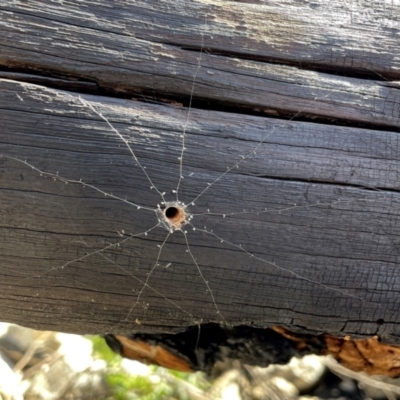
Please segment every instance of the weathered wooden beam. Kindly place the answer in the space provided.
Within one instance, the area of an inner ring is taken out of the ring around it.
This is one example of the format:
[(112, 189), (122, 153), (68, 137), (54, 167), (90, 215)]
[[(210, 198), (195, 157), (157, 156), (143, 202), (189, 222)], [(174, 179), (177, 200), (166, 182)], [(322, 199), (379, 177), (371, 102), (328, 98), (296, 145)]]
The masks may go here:
[[(0, 219), (1, 229), (0, 264), (0, 318), (38, 328), (85, 333), (176, 332), (191, 326), (221, 321), (230, 328), (241, 325), (265, 328), (278, 325), (302, 332), (366, 336), (377, 333), (390, 343), (399, 343), (399, 190), (400, 150), (398, 139), (400, 128), (398, 2), (357, 2), (357, 9), (343, 1), (298, 6), (296, 2), (240, 3), (160, 1), (95, 3), (86, 1), (67, 5), (48, 0), (39, 8), (23, 1), (5, 1), (0, 7), (0, 77), (9, 78), (0, 80)], [(175, 230), (175, 215), (163, 214), (164, 201), (175, 212), (185, 211), (183, 228)], [(144, 103), (150, 98), (190, 103), (190, 108)], [(374, 10), (368, 24), (364, 19), (368, 9)], [(309, 122), (295, 120), (301, 116)]]
[[(194, 217), (184, 228), (171, 234), (162, 226), (154, 228), (162, 219), (156, 211), (163, 198), (152, 186), (173, 202), (179, 177), (183, 127), (187, 116), (185, 109), (77, 95), (11, 81), (2, 81), (1, 86), (1, 194), (3, 235), (1, 316), (5, 319), (34, 326), (81, 332), (125, 332), (141, 323), (142, 329), (177, 329), (203, 321), (225, 322), (230, 325), (249, 323), (260, 326), (281, 325), (300, 327), (319, 332), (366, 334), (376, 331), (379, 318), (386, 321), (380, 333), (389, 336), (396, 332), (397, 318), (398, 208), (397, 177), (399, 158), (396, 133), (305, 123), (193, 110), (185, 130), (185, 147), (178, 199), (188, 205), (186, 211)], [(111, 123), (112, 127), (99, 117), (99, 112)]]

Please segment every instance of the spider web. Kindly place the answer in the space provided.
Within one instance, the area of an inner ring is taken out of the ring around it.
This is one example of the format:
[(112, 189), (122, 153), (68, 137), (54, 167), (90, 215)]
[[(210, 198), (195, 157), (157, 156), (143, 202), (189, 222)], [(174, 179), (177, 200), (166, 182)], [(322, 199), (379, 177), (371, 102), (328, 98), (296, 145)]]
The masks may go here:
[[(292, 181), (283, 183), (279, 192), (274, 177), (260, 178), (260, 164), (268, 165), (268, 152), (281, 150), (281, 134), (295, 127), (290, 122), (302, 113), (302, 109), (288, 121), (266, 120), (263, 129), (252, 129), (252, 136), (229, 124), (228, 116), (221, 115), (221, 138), (215, 139), (205, 125), (196, 122), (205, 112), (198, 113), (191, 107), (196, 91), (196, 78), (201, 66), (202, 52), (195, 66), (188, 111), (170, 108), (165, 112), (162, 107), (126, 102), (122, 108), (120, 100), (98, 103), (90, 96), (76, 96), (47, 90), (62, 102), (66, 95), (71, 106), (67, 118), (81, 114), (79, 134), (64, 135), (72, 149), (62, 155), (63, 145), (49, 149), (47, 157), (43, 157), (43, 148), (35, 148), (27, 158), (22, 157), (24, 142), (21, 134), (21, 146), (5, 145), (1, 156), (12, 169), (26, 168), (24, 179), (33, 181), (32, 193), (25, 194), (30, 200), (25, 213), (46, 212), (47, 205), (59, 210), (59, 217), (42, 215), (46, 229), (41, 228), (40, 241), (46, 236), (45, 230), (60, 230), (60, 244), (43, 263), (42, 272), (33, 274), (28, 269), (23, 277), (17, 275), (16, 285), (22, 286), (39, 281), (45, 287), (69, 287), (100, 290), (96, 283), (103, 276), (108, 276), (107, 293), (117, 293), (122, 279), (132, 280), (132, 292), (123, 294), (126, 298), (125, 317), (118, 316), (118, 323), (151, 324), (167, 315), (170, 321), (185, 319), (191, 323), (198, 323), (204, 315), (214, 314), (214, 320), (228, 324), (240, 303), (242, 321), (244, 313), (249, 321), (258, 316), (257, 308), (267, 306), (288, 314), (288, 321), (295, 313), (291, 299), (282, 299), (282, 288), (295, 291), (304, 301), (316, 305), (319, 300), (350, 311), (377, 302), (372, 291), (369, 297), (362, 297), (358, 292), (360, 282), (364, 282), (363, 267), (358, 268), (359, 279), (342, 288), (339, 274), (355, 266), (348, 260), (348, 266), (327, 268), (324, 257), (340, 254), (340, 248), (335, 249), (334, 232), (324, 229), (329, 219), (340, 218), (346, 235), (364, 235), (367, 242), (381, 227), (374, 214), (374, 205), (380, 203), (380, 211), (395, 212), (396, 202), (394, 197), (380, 191), (370, 191), (367, 196), (363, 188), (349, 188)], [(186, 223), (179, 229), (172, 229), (162, 210), (171, 202), (179, 204), (188, 214)], [(371, 217), (363, 232), (354, 232), (351, 221), (346, 220), (348, 215), (365, 216), (367, 210)], [(68, 251), (61, 257), (59, 253), (67, 241), (79, 253), (74, 256)], [(234, 301), (244, 282), (254, 289)], [(63, 129), (54, 122), (43, 122), (47, 132)], [(332, 234), (333, 246), (327, 252), (320, 246)], [(304, 299), (303, 293), (311, 293), (317, 286), (320, 290), (315, 298)], [(212, 164), (203, 169), (197, 159), (202, 155)], [(101, 170), (101, 181), (96, 181), (90, 173), (91, 169)], [(97, 150), (90, 147), (93, 135), (102, 142)], [(107, 230), (91, 216), (105, 216)], [(79, 281), (79, 269), (84, 269), (89, 281)], [(182, 113), (186, 113), (185, 123), (179, 132), (175, 128), (182, 119)], [(59, 155), (59, 171), (53, 171), (47, 165), (53, 165)], [(260, 181), (266, 197), (260, 201), (259, 192)], [(304, 237), (301, 247), (290, 239)], [(388, 268), (395, 267), (392, 256), (388, 258)], [(314, 235), (319, 226), (324, 240)], [(71, 161), (79, 159), (78, 152), (82, 152), (81, 161), (75, 165)], [(316, 247), (322, 249), (319, 256), (311, 251)], [(232, 187), (242, 188), (231, 197)], [(298, 192), (298, 201), (293, 202), (293, 192)], [(56, 201), (60, 195), (72, 200)], [(238, 231), (244, 243), (236, 241)], [(359, 255), (361, 248), (354, 248), (355, 256)], [(96, 264), (102, 261), (101, 275)], [(104, 305), (113, 296), (105, 295)], [(288, 237), (283, 247), (281, 237)], [(154, 112), (159, 113), (156, 121), (152, 116)], [(160, 307), (160, 297), (166, 306)], [(271, 291), (268, 296), (262, 290)]]

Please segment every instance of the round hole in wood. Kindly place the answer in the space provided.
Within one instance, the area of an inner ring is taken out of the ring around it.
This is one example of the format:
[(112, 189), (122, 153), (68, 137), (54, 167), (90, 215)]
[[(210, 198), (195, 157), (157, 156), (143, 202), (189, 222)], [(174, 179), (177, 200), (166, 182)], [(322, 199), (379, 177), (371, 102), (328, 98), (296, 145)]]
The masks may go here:
[(173, 203), (171, 204), (167, 205), (163, 212), (164, 214), (165, 219), (170, 226), (172, 225), (173, 230), (174, 229), (179, 229), (188, 222), (186, 220), (187, 215), (185, 211), (185, 208), (178, 203)]

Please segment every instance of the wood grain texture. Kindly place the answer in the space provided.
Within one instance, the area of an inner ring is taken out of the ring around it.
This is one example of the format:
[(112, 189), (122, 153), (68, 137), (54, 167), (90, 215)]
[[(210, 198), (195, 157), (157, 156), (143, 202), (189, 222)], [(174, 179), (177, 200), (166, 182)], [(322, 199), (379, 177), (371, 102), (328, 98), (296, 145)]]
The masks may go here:
[[(261, 2), (107, 2), (62, 3), (47, 0), (38, 8), (30, 2), (6, 1), (0, 7), (0, 63), (3, 76), (20, 81), (0, 79), (0, 218), (1, 230), (0, 279), (0, 318), (37, 328), (86, 333), (145, 331), (171, 332), (210, 321), (266, 327), (277, 325), (304, 332), (367, 336), (378, 333), (386, 340), (399, 344), (399, 244), (400, 96), (398, 2), (376, 4), (367, 24), (363, 19), (372, 6), (365, 1), (350, 9), (347, 2), (333, 1), (329, 3)], [(171, 233), (158, 225), (157, 205), (163, 199), (153, 186), (172, 200), (179, 178), (183, 131), (185, 135), (182, 182), (178, 196), (193, 218), (186, 228), (189, 247), (182, 232)], [(191, 98), (210, 110), (144, 103), (142, 95), (179, 101)], [(270, 117), (308, 117), (307, 122)], [(71, 79), (70, 92), (56, 89)], [(90, 97), (94, 83), (100, 95)], [(135, 97), (136, 101), (124, 100), (117, 96)], [(224, 108), (230, 113), (212, 110)], [(98, 113), (105, 115), (111, 126)]]
[[(154, 229), (148, 236), (129, 237), (157, 225), (157, 217), (153, 211), (160, 199), (120, 138), (94, 113), (80, 102), (78, 96), (34, 85), (3, 81), (1, 85), (1, 118), (3, 122), (1, 160), (3, 248), (2, 265), (2, 297), (8, 299), (15, 294), (36, 325), (47, 326), (50, 317), (57, 329), (77, 330), (77, 320), (86, 321), (79, 330), (89, 332), (130, 330), (137, 320), (144, 326), (185, 326), (199, 320), (221, 321), (222, 317), (231, 324), (251, 323), (263, 326), (274, 324), (301, 326), (316, 331), (368, 334), (376, 331), (378, 318), (387, 322), (383, 327), (392, 335), (397, 322), (398, 208), (400, 198), (396, 191), (399, 156), (395, 133), (292, 122), (193, 110), (187, 130), (184, 176), (179, 198), (188, 204), (211, 182), (260, 144), (256, 153), (216, 183), (187, 210), (195, 215), (192, 221), (197, 230), (187, 227), (190, 247), (215, 299), (215, 303), (189, 254), (182, 234), (177, 232), (170, 236), (138, 304), (131, 310), (149, 272), (157, 261), (159, 249), (168, 232), (163, 228)], [(85, 96), (131, 142), (136, 154), (157, 188), (170, 194), (177, 183), (184, 109)], [(7, 319), (16, 319), (9, 302), (3, 300), (1, 313)], [(30, 168), (27, 164), (72, 181), (67, 184)], [(111, 198), (78, 182), (80, 180), (122, 200)], [(369, 182), (381, 190), (370, 190), (364, 186)], [(141, 210), (124, 202), (125, 198), (140, 206)], [(85, 256), (102, 249), (101, 253)]]
[[(117, 39), (118, 44), (140, 42), (144, 45), (151, 43), (169, 44), (177, 47), (200, 49), (203, 45), (216, 51), (233, 53), (241, 57), (246, 56), (261, 57), (293, 63), (364, 70), (371, 69), (380, 73), (392, 73), (399, 69), (399, 61), (396, 55), (399, 51), (398, 33), (400, 22), (398, 1), (360, 1), (354, 2), (335, 0), (329, 2), (319, 1), (300, 3), (290, 0), (259, 1), (252, 3), (236, 1), (142, 1), (128, 2), (121, 0), (106, 4), (101, 1), (83, 1), (79, 3), (72, 2), (61, 8), (58, 1), (45, 1), (40, 8), (34, 2), (8, 1), (2, 3), (3, 26), (15, 32), (29, 34), (29, 20), (32, 21), (31, 28), (46, 27), (46, 38), (41, 35), (45, 45), (51, 46), (52, 39), (58, 34), (61, 42), (64, 28), (72, 35), (76, 30), (100, 40), (81, 45), (71, 37), (68, 41), (63, 38), (65, 53), (56, 56), (66, 56), (72, 47), (79, 47), (82, 52), (91, 53), (86, 45), (101, 47), (109, 41), (106, 37)], [(115, 46), (114, 59), (118, 59), (119, 46)], [(51, 56), (53, 52), (49, 48), (41, 53)], [(32, 37), (25, 42), (35, 44), (37, 38)], [(97, 65), (99, 59), (91, 60)], [(93, 54), (87, 54), (88, 61)]]
[[(400, 5), (374, 7), (377, 20), (373, 25), (351, 23), (352, 12), (344, 13), (345, 2), (333, 2), (315, 9), (311, 6), (296, 6), (274, 2), (257, 7), (248, 4), (232, 3), (170, 2), (137, 2), (127, 5), (123, 2), (114, 1), (112, 7), (95, 2), (82, 2), (77, 6), (73, 3), (63, 8), (58, 2), (48, 1), (43, 9), (19, 1), (0, 7), (1, 45), (0, 65), (7, 68), (16, 68), (95, 82), (100, 89), (127, 94), (140, 91), (172, 95), (189, 96), (192, 91), (193, 77), (196, 73), (195, 97), (201, 98), (269, 112), (292, 114), (298, 112), (347, 122), (397, 126), (400, 118), (399, 90), (379, 81), (386, 73), (400, 80), (398, 61), (391, 56), (400, 52), (399, 27)], [(309, 62), (335, 67), (338, 72), (345, 66), (355, 72), (361, 70), (373, 75), (376, 80), (355, 79), (308, 70), (300, 63), (297, 67), (243, 59), (256, 53), (259, 57), (288, 58), (298, 63)], [(211, 55), (206, 52), (222, 50), (229, 52), (224, 55)], [(371, 44), (371, 28), (375, 39)], [(188, 46), (198, 51), (187, 51)], [(361, 11), (371, 10), (369, 5)], [(266, 22), (266, 15), (273, 17)], [(239, 55), (239, 49), (247, 53)]]

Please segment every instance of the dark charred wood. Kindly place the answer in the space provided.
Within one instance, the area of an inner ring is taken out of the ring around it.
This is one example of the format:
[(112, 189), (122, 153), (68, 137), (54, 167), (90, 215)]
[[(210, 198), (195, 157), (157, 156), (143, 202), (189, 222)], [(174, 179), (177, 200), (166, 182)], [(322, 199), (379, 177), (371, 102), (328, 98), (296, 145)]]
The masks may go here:
[[(82, 333), (99, 333), (131, 338), (143, 335), (143, 342), (168, 344), (174, 334), (194, 336), (198, 325), (203, 333), (217, 334), (216, 345), (198, 365), (192, 342), (183, 353), (190, 369), (209, 369), (231, 336), (238, 344), (251, 331), (255, 340), (245, 362), (280, 362), (299, 351), (283, 333), (270, 330), (275, 327), (318, 338), (332, 337), (331, 350), (347, 335), (369, 341), (375, 335), (390, 344), (399, 344), (400, 172), (399, 2), (375, 4), (368, 24), (364, 18), (371, 2), (357, 2), (356, 8), (346, 9), (348, 2), (332, 1), (323, 6), (287, 1), (248, 3), (158, 1), (101, 3), (85, 1), (66, 5), (47, 0), (39, 8), (23, 1), (5, 1), (0, 6), (0, 229), (0, 319), (32, 327)], [(175, 207), (179, 218), (172, 224), (164, 212), (167, 207)], [(243, 357), (243, 348), (231, 346), (226, 357)], [(283, 347), (282, 360), (272, 348)]]

